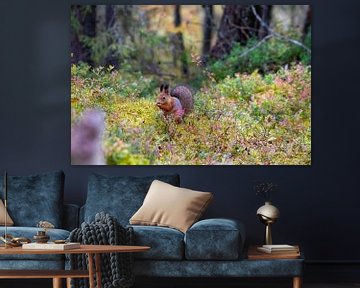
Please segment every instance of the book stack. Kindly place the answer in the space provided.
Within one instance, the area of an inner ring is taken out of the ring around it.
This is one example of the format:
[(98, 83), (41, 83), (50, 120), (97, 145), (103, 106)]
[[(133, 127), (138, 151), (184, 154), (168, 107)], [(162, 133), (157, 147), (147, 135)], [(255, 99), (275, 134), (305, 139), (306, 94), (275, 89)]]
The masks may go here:
[(22, 247), (23, 249), (32, 250), (62, 250), (79, 249), (80, 247), (80, 243), (62, 243), (58, 244), (54, 243), (30, 243), (26, 244), (23, 244)]
[(250, 246), (248, 252), (248, 259), (253, 260), (279, 259), (295, 259), (300, 257), (300, 253), (299, 246), (294, 246), (282, 244), (280, 245), (270, 245), (254, 246)]
[(270, 254), (293, 254), (295, 255), (299, 253), (299, 249), (298, 246), (294, 246), (282, 244), (280, 245), (264, 245), (257, 247), (258, 252), (262, 252)]

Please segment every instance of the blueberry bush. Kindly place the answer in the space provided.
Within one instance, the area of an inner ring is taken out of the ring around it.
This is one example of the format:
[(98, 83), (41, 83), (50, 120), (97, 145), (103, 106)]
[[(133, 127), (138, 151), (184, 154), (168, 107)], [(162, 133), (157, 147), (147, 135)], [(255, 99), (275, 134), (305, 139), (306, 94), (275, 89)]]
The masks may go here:
[[(311, 69), (307, 60), (299, 61), (284, 65), (281, 59), (276, 61), (278, 68), (267, 72), (255, 68), (246, 70), (237, 68), (233, 65), (228, 64), (231, 69), (224, 74), (226, 63), (222, 62), (203, 70), (201, 81), (194, 93), (195, 110), (179, 124), (171, 119), (165, 119), (155, 103), (158, 92), (158, 81), (154, 76), (141, 74), (141, 72), (127, 73), (111, 66), (92, 68), (86, 64), (73, 64), (71, 68), (71, 94), (72, 122), (76, 122), (87, 109), (96, 108), (105, 112), (105, 131), (103, 137), (103, 146), (107, 164), (112, 165), (247, 165), (311, 165)], [(227, 59), (231, 61), (231, 54)]]

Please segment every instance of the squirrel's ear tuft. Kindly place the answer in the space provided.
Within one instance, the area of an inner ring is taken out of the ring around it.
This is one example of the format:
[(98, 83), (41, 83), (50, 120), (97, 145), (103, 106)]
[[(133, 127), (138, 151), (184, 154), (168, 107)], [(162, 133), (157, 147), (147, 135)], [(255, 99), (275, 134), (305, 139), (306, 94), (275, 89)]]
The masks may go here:
[(164, 88), (164, 84), (161, 84), (160, 87), (160, 92), (162, 92)]
[(164, 92), (167, 94), (169, 94), (169, 86), (170, 85), (166, 84), (164, 86)]

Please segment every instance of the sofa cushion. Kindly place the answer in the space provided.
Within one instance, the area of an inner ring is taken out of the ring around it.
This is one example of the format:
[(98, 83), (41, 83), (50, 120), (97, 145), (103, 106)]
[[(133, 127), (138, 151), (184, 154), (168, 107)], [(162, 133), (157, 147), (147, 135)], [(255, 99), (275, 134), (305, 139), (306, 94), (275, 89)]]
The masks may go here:
[(93, 174), (89, 177), (87, 198), (84, 207), (84, 221), (89, 222), (93, 221), (96, 213), (101, 212), (105, 212), (115, 217), (121, 225), (126, 226), (129, 222), (130, 217), (138, 210), (141, 205), (150, 186), (154, 179), (158, 179), (176, 186), (179, 186), (179, 174), (142, 177), (136, 177), (106, 176), (97, 174)]
[(233, 260), (238, 259), (242, 250), (245, 238), (245, 233), (243, 225), (234, 220), (228, 219), (207, 219), (195, 223), (187, 232), (185, 236), (185, 258), (189, 260)]
[[(59, 260), (64, 259), (64, 255), (31, 255), (33, 254), (25, 255), (27, 254), (22, 255), (18, 254), (19, 255), (0, 255), (0, 260), (55, 260)], [(39, 231), (43, 229), (40, 228), (32, 227), (7, 227), (7, 233), (15, 237), (24, 237), (33, 240), (33, 236)], [(46, 231), (50, 237), (50, 241), (59, 240), (63, 240), (67, 239), (70, 233), (69, 231), (61, 229), (50, 229)], [(5, 228), (0, 226), (0, 235), (5, 235)]]
[(170, 228), (153, 226), (132, 226), (134, 230), (134, 244), (142, 246), (150, 246), (151, 248), (148, 252), (134, 253), (135, 259), (167, 260), (182, 260), (184, 257), (184, 234), (178, 230)]
[(0, 198), (0, 226), (4, 226), (5, 224), (5, 218), (8, 226), (12, 226), (14, 223), (13, 221), (7, 212), (5, 216), (5, 206), (2, 200)]
[(201, 192), (183, 188), (175, 187), (169, 184), (156, 180), (154, 180), (144, 200), (143, 204), (138, 211), (134, 214), (130, 220), (130, 223), (136, 225), (153, 225), (169, 227), (177, 229), (185, 233), (191, 225), (199, 219), (211, 201), (213, 197), (212, 193), (206, 192)]
[[(39, 221), (45, 220), (55, 225), (57, 228), (62, 227), (63, 205), (64, 173), (61, 171), (56, 171), (54, 172), (28, 176), (8, 176), (8, 211), (16, 226), (20, 226), (35, 227)], [(3, 185), (0, 185), (0, 195), (3, 195)], [(3, 183), (3, 176), (0, 176), (0, 183)]]

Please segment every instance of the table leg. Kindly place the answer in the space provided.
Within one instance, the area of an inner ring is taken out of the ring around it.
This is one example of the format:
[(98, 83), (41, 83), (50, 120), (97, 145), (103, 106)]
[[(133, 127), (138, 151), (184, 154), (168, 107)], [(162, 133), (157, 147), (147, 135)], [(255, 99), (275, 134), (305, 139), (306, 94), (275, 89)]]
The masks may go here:
[(293, 278), (293, 288), (301, 288), (302, 284), (301, 286), (302, 282), (302, 278), (298, 276), (294, 277)]
[(66, 286), (67, 288), (71, 288), (71, 278), (66, 278)]
[(94, 265), (93, 258), (94, 254), (92, 253), (88, 253), (88, 262), (89, 278), (89, 288), (95, 288), (94, 277)]
[(62, 279), (60, 278), (53, 278), (53, 288), (62, 288)]
[(98, 252), (95, 256), (95, 262), (96, 276), (97, 284), (97, 288), (102, 288), (101, 270), (101, 256)]

